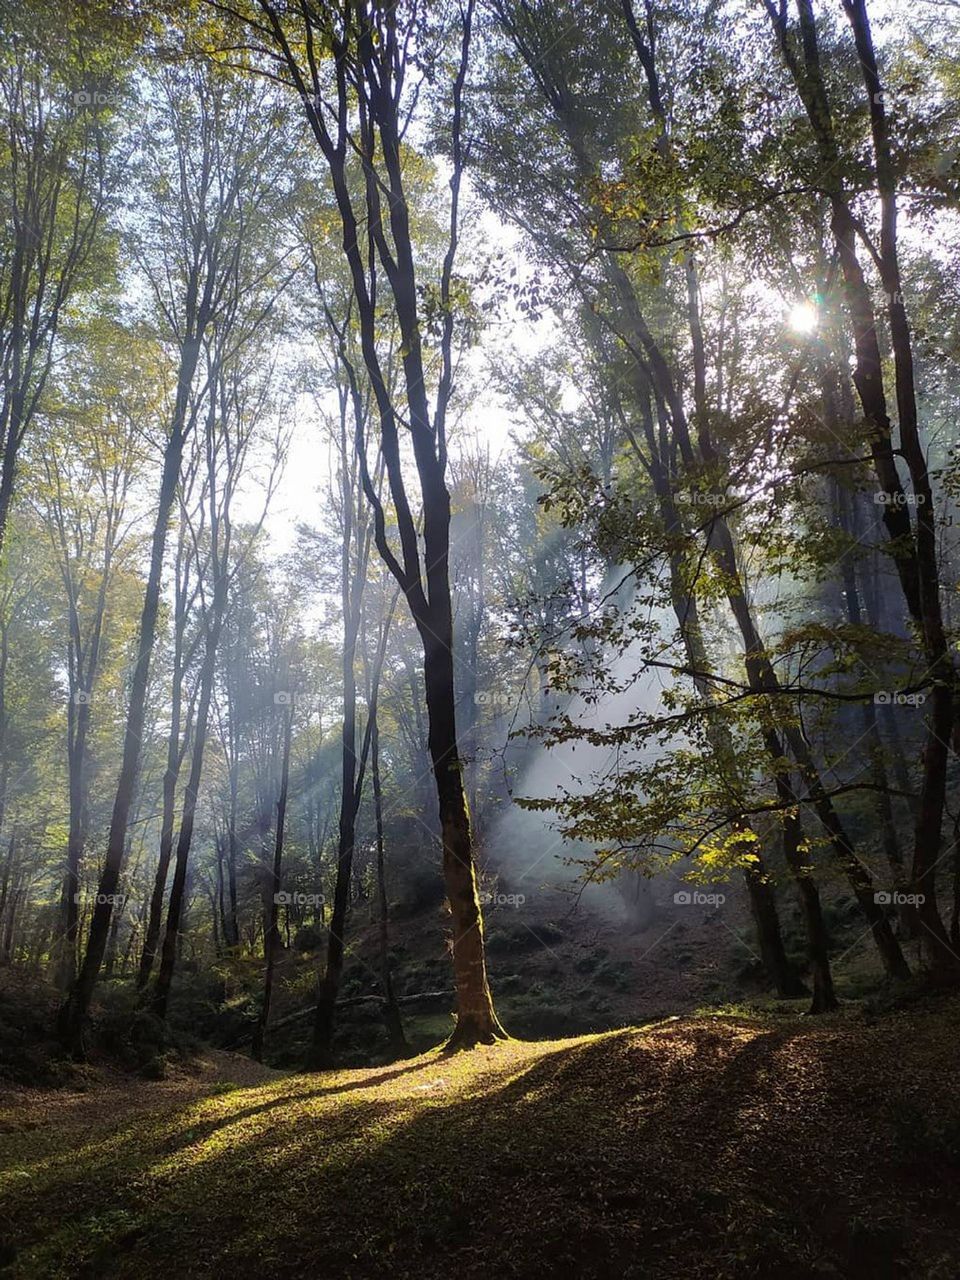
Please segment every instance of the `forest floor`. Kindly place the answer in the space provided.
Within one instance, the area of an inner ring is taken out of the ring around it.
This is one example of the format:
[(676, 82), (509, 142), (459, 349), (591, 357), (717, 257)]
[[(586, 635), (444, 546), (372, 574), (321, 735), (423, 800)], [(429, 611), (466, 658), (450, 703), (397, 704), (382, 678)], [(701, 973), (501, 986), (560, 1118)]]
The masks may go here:
[(196, 1073), (156, 1083), (95, 1073), (84, 1091), (7, 1088), (0, 1097), (0, 1270), (4, 1277), (372, 1277), (711, 1277), (906, 1277), (941, 1280), (960, 1275), (960, 1091), (956, 1074), (960, 1002), (945, 998), (870, 1018), (852, 1007), (822, 1020), (739, 1015), (697, 1016), (575, 1039), (507, 1043), (448, 1058), (435, 1052), (379, 1069), (284, 1076), (233, 1054), (208, 1053)]

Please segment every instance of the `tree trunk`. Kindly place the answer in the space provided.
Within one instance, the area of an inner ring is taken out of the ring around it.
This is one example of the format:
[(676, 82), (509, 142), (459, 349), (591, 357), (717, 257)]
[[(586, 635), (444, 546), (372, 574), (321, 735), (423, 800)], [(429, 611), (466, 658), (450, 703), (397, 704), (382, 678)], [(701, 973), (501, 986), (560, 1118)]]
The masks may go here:
[(239, 765), (234, 761), (230, 774), (230, 805), (228, 819), (227, 878), (228, 908), (224, 921), (224, 937), (227, 948), (235, 952), (240, 949), (240, 934), (238, 910), (238, 892), (237, 875), (239, 848), (237, 833), (238, 790), (239, 786), (238, 772)]
[(83, 964), (58, 1018), (58, 1035), (66, 1048), (77, 1055), (82, 1052), (84, 1027), (103, 960), (109, 932), (113, 896), (117, 891), (124, 854), (128, 821), (139, 774), (147, 690), (151, 658), (156, 631), (167, 530), (180, 472), (188, 400), (199, 353), (199, 340), (191, 337), (183, 347), (173, 422), (166, 446), (151, 553), (151, 560), (140, 623), (137, 654), (128, 709), (121, 770), (110, 825), (107, 850)]
[[(61, 993), (67, 994), (76, 977), (78, 938), (80, 867), (83, 850), (84, 775), (87, 727), (89, 720), (89, 690), (74, 690), (68, 708), (68, 748), (67, 752), (69, 805), (67, 855), (62, 884), (59, 916), (61, 933), (58, 942), (59, 955), (56, 967), (56, 984)], [(69, 723), (76, 718), (76, 725)], [(79, 692), (81, 700), (76, 699)]]
[(909, 889), (919, 896), (917, 911), (926, 962), (935, 981), (953, 984), (960, 973), (960, 964), (950, 945), (936, 901), (936, 868), (939, 855), (956, 676), (943, 628), (936, 550), (936, 524), (929, 475), (918, 432), (910, 335), (900, 289), (896, 247), (896, 198), (882, 93), (863, 0), (846, 0), (868, 97), (881, 211), (880, 267), (888, 302), (896, 376), (901, 452), (909, 468), (916, 511), (916, 534), (912, 526), (906, 494), (896, 466), (873, 301), (857, 254), (858, 227), (843, 185), (841, 159), (820, 59), (817, 30), (811, 0), (797, 0), (803, 65), (789, 42), (785, 16), (766, 0), (784, 59), (793, 77), (808, 116), (824, 171), (830, 176), (831, 225), (854, 336), (855, 364), (852, 378), (870, 431), (870, 447), (877, 479), (886, 498), (882, 516), (892, 543), (891, 552), (909, 612), (920, 629), (933, 686)]
[(780, 766), (774, 768), (778, 798), (783, 807), (782, 826), (784, 857), (795, 881), (803, 915), (813, 986), (813, 995), (809, 1013), (816, 1014), (832, 1011), (838, 1007), (833, 985), (829, 956), (829, 940), (823, 916), (820, 897), (810, 860), (805, 848), (800, 809), (792, 779), (784, 767), (788, 764), (777, 734), (772, 730), (767, 730), (764, 735), (768, 756)]
[(372, 709), (371, 747), (371, 769), (376, 837), (376, 871), (378, 906), (378, 934), (381, 977), (384, 994), (384, 1018), (390, 1050), (396, 1058), (410, 1054), (394, 989), (389, 958), (389, 925), (385, 867), (385, 847), (379, 749), (379, 730), (376, 707)]
[[(148, 984), (155, 959), (162, 921), (163, 904), (172, 853), (177, 771), (171, 764), (171, 751), (168, 749), (168, 760), (163, 782), (162, 814), (158, 862), (151, 894), (147, 927), (137, 977), (137, 989), (143, 991)], [(175, 754), (179, 754), (172, 727), (169, 746)]]
[(265, 937), (265, 971), (262, 1009), (253, 1037), (252, 1054), (255, 1059), (262, 1062), (265, 1035), (269, 1020), (276, 956), (280, 943), (278, 923), (285, 820), (289, 780), (289, 766), (292, 731), (293, 708), (291, 704), (287, 709), (284, 737), (280, 785), (277, 806), (276, 835), (272, 873), (272, 890), (268, 913), (268, 925)]
[(177, 606), (174, 621), (175, 631), (173, 669), (171, 683), (171, 715), (167, 746), (167, 757), (162, 790), (162, 810), (158, 861), (150, 900), (147, 925), (137, 978), (137, 989), (143, 991), (150, 980), (160, 935), (164, 900), (173, 845), (177, 783), (189, 732), (189, 725), (182, 748), (180, 742), (182, 713), (184, 664), (183, 646), (187, 612), (186, 583), (181, 578), (181, 566), (183, 562), (183, 533), (178, 547)]
[(182, 918), (186, 899), (188, 866), (202, 770), (216, 661), (216, 651), (223, 620), (226, 584), (225, 570), (221, 570), (217, 577), (212, 617), (209, 622), (205, 645), (204, 662), (200, 677), (200, 688), (190, 773), (185, 790), (176, 853), (176, 857), (157, 981), (150, 1004), (151, 1014), (161, 1022), (165, 1022), (173, 976), (177, 962)]
[(336, 1001), (343, 970), (350, 886), (355, 840), (356, 802), (356, 687), (355, 660), (359, 620), (358, 612), (354, 609), (352, 617), (347, 615), (342, 659), (343, 721), (341, 739), (341, 789), (338, 848), (333, 905), (330, 920), (325, 973), (319, 985), (313, 1036), (308, 1065), (313, 1069), (328, 1066), (331, 1060)]
[(507, 1038), (494, 1010), (486, 972), (482, 916), (480, 910), (469, 819), (456, 736), (454, 671), (448, 596), (446, 611), (436, 610), (433, 627), (422, 631), (425, 659), (425, 693), (429, 722), (428, 743), (437, 790), (443, 852), (443, 869), (452, 921), (452, 952), (457, 1000), (457, 1024), (446, 1048), (453, 1050)]

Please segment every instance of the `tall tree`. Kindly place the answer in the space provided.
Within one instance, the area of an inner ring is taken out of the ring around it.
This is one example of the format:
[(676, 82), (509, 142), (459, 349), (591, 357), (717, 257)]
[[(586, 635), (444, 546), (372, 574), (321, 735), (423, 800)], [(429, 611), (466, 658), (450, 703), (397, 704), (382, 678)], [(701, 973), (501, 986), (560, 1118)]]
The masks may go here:
[[(136, 349), (135, 336), (108, 325), (105, 330), (91, 329), (72, 356), (73, 374), (60, 389), (59, 402), (47, 407), (53, 426), (44, 442), (43, 480), (38, 497), (62, 584), (67, 614), (67, 756), (69, 799), (68, 835), (59, 915), (57, 981), (62, 992), (68, 990), (76, 975), (80, 878), (88, 806), (89, 734), (114, 578), (128, 552), (133, 514), (129, 509), (130, 490), (140, 461), (138, 433), (157, 402), (143, 344), (131, 368), (131, 345)], [(115, 358), (125, 346), (122, 369)]]
[[(191, 66), (162, 74), (161, 98), (151, 122), (145, 161), (155, 203), (135, 245), (138, 265), (149, 286), (176, 365), (175, 393), (163, 442), (163, 463), (135, 664), (131, 684), (122, 762), (96, 905), (82, 967), (59, 1017), (60, 1038), (75, 1052), (81, 1050), (83, 1029), (106, 948), (112, 905), (121, 872), (129, 817), (139, 772), (147, 690), (159, 608), (168, 526), (179, 480), (185, 442), (192, 433), (200, 407), (195, 381), (205, 338), (213, 324), (230, 315), (250, 283), (271, 275), (275, 260), (250, 262), (246, 255), (251, 217), (262, 226), (271, 215), (264, 198), (274, 190), (269, 150), (259, 150), (264, 130), (270, 136), (266, 110), (253, 101), (253, 94), (210, 67)], [(171, 167), (178, 177), (176, 184), (169, 183)]]
[[(365, 493), (374, 509), (376, 547), (404, 592), (422, 642), (430, 751), (441, 823), (444, 873), (452, 922), (452, 947), (457, 999), (457, 1023), (448, 1045), (452, 1049), (503, 1038), (488, 985), (474, 850), (457, 734), (449, 564), (450, 496), (446, 483), (448, 410), (453, 392), (454, 350), (460, 287), (455, 272), (464, 159), (463, 115), (474, 6), (444, 6), (429, 15), (420, 3), (402, 9), (371, 4), (301, 5), (296, 15), (266, 0), (259, 0), (255, 26), (300, 98), (332, 183), (357, 311), (363, 362), (376, 404), (381, 449), (399, 537), (398, 552), (388, 542), (385, 512), (370, 478), (365, 441), (357, 441)], [(432, 411), (429, 403), (430, 369), (424, 340), (425, 321), (404, 171), (404, 130), (416, 71), (430, 41), (439, 57), (447, 40), (459, 45), (450, 95), (443, 108), (451, 116), (447, 147), (452, 168), (449, 233), (438, 282), (430, 290), (438, 333), (436, 393)], [(378, 312), (389, 298), (401, 336), (402, 396), (392, 396), (378, 347), (380, 324)], [(401, 428), (412, 446), (421, 503), (423, 553), (402, 461)], [(359, 198), (349, 179), (349, 158), (358, 155), (365, 179)]]
[(134, 32), (131, 21), (97, 0), (85, 7), (81, 20), (64, 21), (57, 11), (31, 0), (23, 5), (2, 5), (5, 38), (0, 64), (0, 189), (4, 206), (0, 238), (0, 549), (6, 533), (21, 447), (35, 417), (54, 361), (57, 337), (71, 305), (85, 293), (103, 285), (112, 268), (107, 219), (125, 167), (117, 144), (116, 106), (122, 99), (124, 64)]
[[(915, 892), (924, 953), (933, 977), (953, 984), (960, 976), (960, 961), (951, 947), (936, 901), (936, 869), (939, 861), (957, 674), (944, 626), (937, 552), (937, 515), (926, 455), (919, 429), (912, 344), (899, 267), (896, 177), (887, 111), (865, 0), (843, 0), (851, 24), (868, 108), (874, 159), (873, 181), (880, 206), (879, 246), (875, 246), (854, 210), (847, 175), (850, 162), (841, 147), (824, 70), (812, 0), (797, 0), (797, 30), (790, 27), (786, 0), (765, 0), (783, 59), (801, 99), (815, 140), (820, 168), (831, 211), (831, 224), (854, 343), (853, 379), (869, 430), (868, 441), (883, 501), (883, 515), (904, 600), (922, 638), (932, 686), (929, 729), (923, 755), (923, 779), (916, 819), (910, 887)], [(862, 240), (877, 267), (885, 293), (890, 339), (893, 350), (895, 395), (898, 411), (899, 449), (894, 448), (877, 317), (858, 249)], [(912, 491), (908, 496), (897, 468), (897, 455), (906, 461)]]

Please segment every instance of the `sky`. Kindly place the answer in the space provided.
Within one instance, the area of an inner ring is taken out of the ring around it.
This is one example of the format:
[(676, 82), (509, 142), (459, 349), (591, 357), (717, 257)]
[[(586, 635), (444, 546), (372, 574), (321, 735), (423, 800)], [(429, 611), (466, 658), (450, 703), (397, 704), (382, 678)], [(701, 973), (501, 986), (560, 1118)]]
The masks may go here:
[[(530, 358), (558, 338), (557, 323), (551, 315), (533, 323), (509, 302), (490, 317), (479, 344), (467, 353), (458, 380), (460, 392), (456, 407), (457, 423), (451, 433), (451, 454), (457, 453), (457, 441), (479, 440), (488, 445), (492, 456), (508, 456), (515, 436), (524, 432), (524, 422), (492, 384), (499, 356)], [(286, 462), (275, 491), (264, 527), (272, 554), (281, 556), (294, 548), (299, 524), (318, 524), (329, 487), (332, 466), (331, 453), (322, 424), (323, 411), (336, 412), (336, 397), (322, 390), (324, 371), (319, 353), (315, 357), (317, 388), (299, 394), (290, 412), (291, 428)], [(529, 275), (536, 271), (523, 250), (520, 234), (488, 208), (478, 208), (476, 197), (471, 197), (476, 216), (471, 219), (471, 235), (481, 251), (503, 256), (511, 264), (515, 261), (522, 274)], [(260, 484), (247, 482), (238, 507), (241, 519), (256, 519), (261, 512), (263, 499)], [(310, 362), (310, 347), (304, 348)]]

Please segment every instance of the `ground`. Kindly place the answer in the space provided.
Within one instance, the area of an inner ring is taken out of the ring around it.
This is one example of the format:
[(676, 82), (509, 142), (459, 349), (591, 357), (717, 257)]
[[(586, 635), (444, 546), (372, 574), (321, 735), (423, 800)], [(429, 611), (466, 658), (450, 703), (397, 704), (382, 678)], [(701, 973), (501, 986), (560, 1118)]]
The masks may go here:
[(197, 1073), (156, 1083), (96, 1074), (85, 1091), (7, 1088), (0, 1111), (2, 1275), (12, 1277), (367, 1277), (702, 1277), (902, 1277), (947, 1280), (960, 1275), (960, 1098), (956, 1070), (960, 1001), (941, 1000), (874, 1017), (852, 1009), (821, 1020), (727, 1012), (565, 1040), (506, 1043), (449, 1058), (433, 1053), (380, 1069), (283, 1076), (232, 1054), (208, 1054)]
[[(491, 881), (503, 894), (526, 890), (522, 907), (488, 905), (484, 914), (490, 980), (503, 1023), (522, 1039), (549, 1039), (612, 1030), (729, 1001), (755, 1001), (768, 991), (742, 881), (722, 885), (725, 901), (721, 909), (675, 905), (672, 894), (680, 882), (668, 879), (654, 882), (655, 910), (642, 923), (621, 911), (600, 910), (602, 899), (583, 899), (542, 885), (535, 890), (520, 881)], [(434, 1046), (448, 1035), (452, 1004), (448, 910), (441, 904), (398, 915), (392, 926), (392, 961), (396, 990), (403, 997), (439, 991), (437, 1000), (404, 1004), (402, 1013), (408, 1037), (419, 1052)], [(316, 988), (317, 956), (286, 953), (279, 972), (274, 1003), (275, 1028), (268, 1040), (268, 1061), (279, 1067), (295, 1069), (305, 1062)], [(834, 886), (824, 886), (824, 904), (831, 932), (834, 979), (841, 999), (857, 1001), (878, 991), (883, 979), (868, 930), (865, 934), (857, 903)], [(262, 981), (262, 961), (245, 958), (231, 975), (225, 1013), (196, 1032), (204, 1038), (234, 1050), (248, 1046)], [(342, 1065), (359, 1067), (384, 1058), (388, 1040), (375, 1002), (348, 1004), (340, 1009), (336, 1049)], [(341, 994), (348, 1000), (379, 993), (379, 931), (374, 913), (357, 910), (351, 920), (351, 942)], [(806, 942), (798, 907), (789, 894), (781, 894), (780, 913), (787, 950), (802, 972), (805, 968)], [(175, 1001), (175, 1016), (185, 1035), (198, 1026), (197, 1005)], [(916, 944), (905, 944), (914, 966)], [(798, 1013), (810, 1003), (802, 1000), (793, 1005)]]

